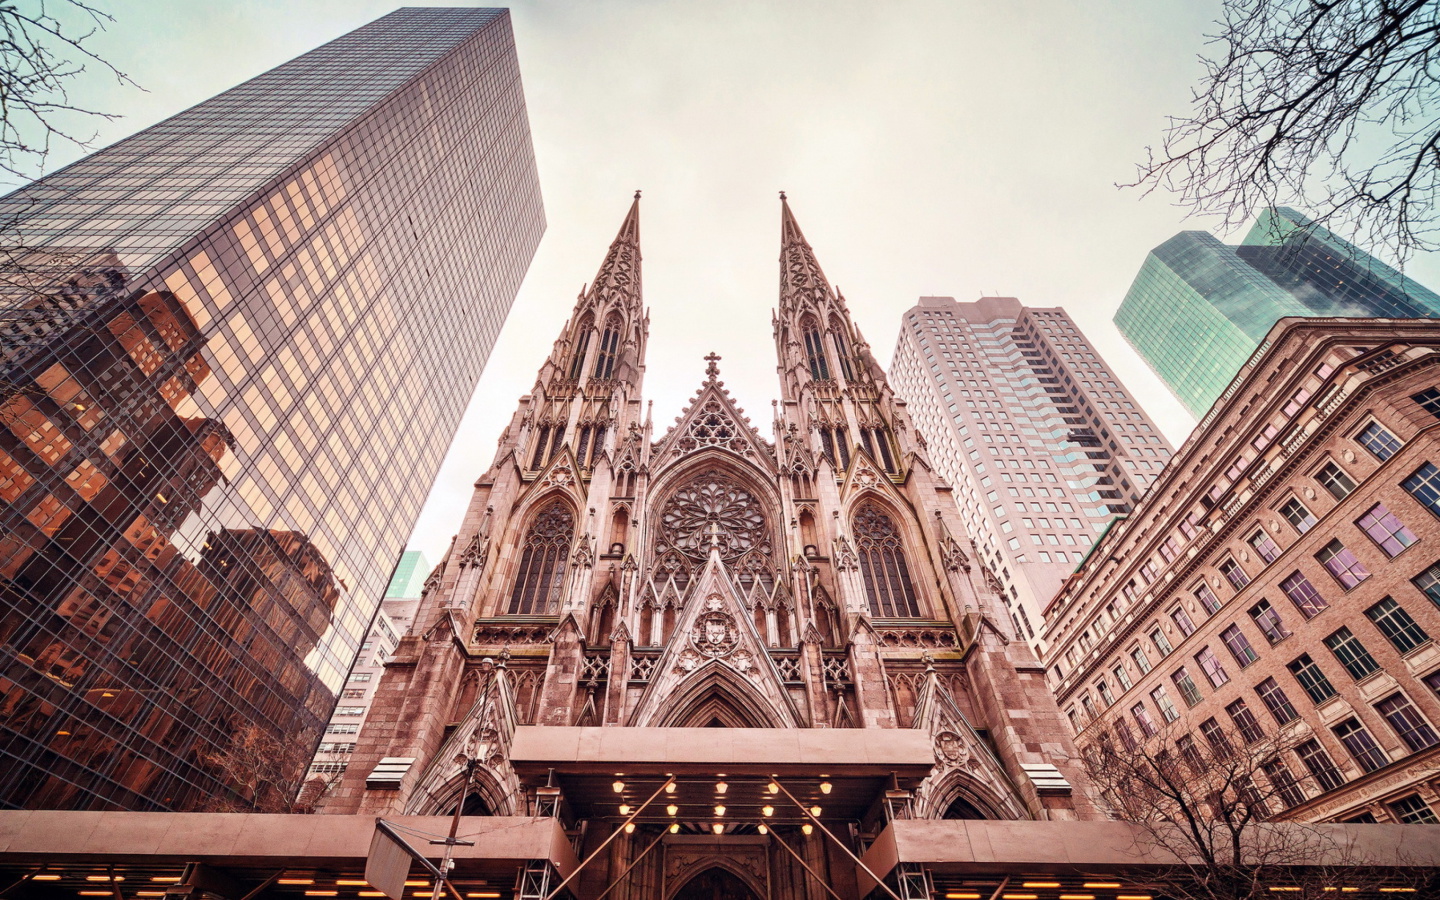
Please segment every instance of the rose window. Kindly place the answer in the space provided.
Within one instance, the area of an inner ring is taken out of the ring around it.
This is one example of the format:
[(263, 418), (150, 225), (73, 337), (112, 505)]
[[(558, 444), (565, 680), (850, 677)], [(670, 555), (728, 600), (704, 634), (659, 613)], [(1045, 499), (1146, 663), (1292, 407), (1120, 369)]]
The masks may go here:
[(696, 560), (705, 559), (712, 541), (718, 542), (722, 557), (729, 561), (757, 547), (767, 550), (766, 521), (754, 496), (719, 472), (709, 471), (678, 489), (665, 505), (661, 514), (662, 540), (682, 553)]

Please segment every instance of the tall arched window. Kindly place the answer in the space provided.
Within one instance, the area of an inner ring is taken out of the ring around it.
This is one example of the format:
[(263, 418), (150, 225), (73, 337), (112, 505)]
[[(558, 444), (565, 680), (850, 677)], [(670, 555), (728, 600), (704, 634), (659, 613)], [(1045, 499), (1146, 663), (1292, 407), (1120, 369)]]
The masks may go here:
[(891, 519), (871, 503), (860, 508), (853, 522), (853, 531), (871, 613), (878, 617), (919, 617), (920, 613), (914, 587), (908, 569), (900, 536)]
[(820, 333), (814, 321), (807, 318), (802, 324), (803, 338), (810, 372), (813, 379), (820, 380), (828, 380), (830, 376)]
[(596, 379), (607, 380), (613, 377), (617, 358), (621, 325), (619, 318), (612, 315), (606, 322), (598, 350), (593, 375)]
[(841, 371), (847, 381), (855, 380), (854, 370), (851, 356), (844, 333), (843, 328), (838, 321), (832, 320), (831, 326), (834, 345)]
[(583, 371), (583, 367), (593, 326), (591, 320), (587, 317), (578, 331), (569, 371), (569, 379), (578, 380)]
[(514, 584), (508, 612), (517, 615), (553, 615), (558, 613), (569, 548), (573, 537), (574, 518), (569, 509), (563, 502), (556, 500), (547, 506), (535, 517), (526, 536), (519, 572)]

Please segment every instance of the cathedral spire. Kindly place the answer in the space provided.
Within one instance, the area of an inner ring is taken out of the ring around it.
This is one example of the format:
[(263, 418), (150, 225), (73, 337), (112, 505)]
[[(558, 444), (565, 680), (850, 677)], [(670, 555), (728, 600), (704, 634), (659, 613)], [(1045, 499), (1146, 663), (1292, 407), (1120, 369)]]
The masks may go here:
[(577, 311), (586, 306), (596, 309), (617, 308), (624, 314), (639, 312), (642, 303), (639, 213), (640, 191), (636, 190), (632, 203), (589, 290), (583, 293), (577, 305)]
[(782, 205), (780, 310), (782, 315), (810, 305), (816, 310), (824, 309), (828, 303), (835, 303), (835, 296), (817, 261), (813, 250), (804, 236), (782, 190), (780, 197)]

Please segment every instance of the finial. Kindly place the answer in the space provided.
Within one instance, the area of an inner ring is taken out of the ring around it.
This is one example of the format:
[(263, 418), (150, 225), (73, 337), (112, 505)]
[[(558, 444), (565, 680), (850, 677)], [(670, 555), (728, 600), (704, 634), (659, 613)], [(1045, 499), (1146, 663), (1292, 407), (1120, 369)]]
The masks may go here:
[(722, 357), (712, 351), (712, 352), (703, 358), (708, 362), (706, 374), (712, 381), (719, 376), (718, 362)]
[(779, 193), (779, 197), (783, 202), (787, 199), (785, 191), (781, 190)]
[(634, 197), (635, 200), (639, 200), (641, 197), (641, 192), (638, 188), (635, 192)]

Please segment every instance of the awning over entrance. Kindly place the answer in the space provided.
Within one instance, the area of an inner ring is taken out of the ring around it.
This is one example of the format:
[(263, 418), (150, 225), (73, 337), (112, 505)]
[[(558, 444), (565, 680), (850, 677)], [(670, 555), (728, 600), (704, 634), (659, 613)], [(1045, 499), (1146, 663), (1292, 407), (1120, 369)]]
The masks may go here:
[(934, 766), (934, 756), (929, 735), (903, 729), (616, 728), (523, 726), (516, 729), (511, 748), (511, 761), (523, 784), (533, 787), (549, 784), (562, 790), (567, 803), (583, 817), (619, 817), (621, 807), (637, 808), (672, 775), (676, 777), (675, 789), (659, 798), (636, 820), (747, 824), (801, 822), (805, 817), (784, 794), (769, 790), (772, 776), (808, 808), (820, 807), (823, 819), (861, 819), (888, 789), (913, 790)]
[[(376, 828), (374, 815), (288, 815), (140, 812), (0, 811), (0, 881), (9, 886), (29, 877), (18, 894), (70, 898), (98, 895), (115, 887), (111, 897), (161, 897), (191, 862), (211, 867), (216, 884), (232, 887), (214, 891), (231, 900), (239, 900), (271, 878), (276, 879), (264, 896), (310, 900), (327, 897), (345, 900), (362, 897), (365, 862)], [(474, 844), (455, 847), (453, 883), (470, 898), (509, 896), (519, 869), (529, 860), (547, 859), (563, 877), (579, 865), (563, 829), (555, 819), (520, 817), (462, 817), (457, 836)], [(445, 837), (451, 818), (402, 816), (386, 819), (432, 861), (440, 858), (444, 848), (428, 841)], [(431, 881), (418, 864), (412, 868), (411, 892), (428, 892)]]

